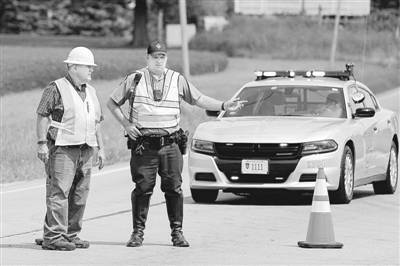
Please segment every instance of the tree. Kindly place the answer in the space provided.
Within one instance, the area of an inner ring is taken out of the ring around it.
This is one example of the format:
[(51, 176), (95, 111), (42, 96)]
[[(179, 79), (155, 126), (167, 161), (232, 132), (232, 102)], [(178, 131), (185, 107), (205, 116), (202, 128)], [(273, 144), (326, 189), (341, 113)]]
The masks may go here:
[(166, 22), (165, 18), (165, 14), (169, 8), (170, 9), (171, 7), (175, 7), (178, 5), (177, 0), (154, 0), (154, 3), (156, 7), (157, 11), (157, 39), (162, 40), (166, 39), (165, 38), (165, 26)]
[(148, 16), (147, 12), (148, 8), (147, 9), (148, 5), (147, 0), (136, 0), (136, 5), (134, 9), (134, 21), (133, 38), (133, 42), (132, 42), (134, 47), (146, 47), (147, 44), (149, 39), (147, 27)]

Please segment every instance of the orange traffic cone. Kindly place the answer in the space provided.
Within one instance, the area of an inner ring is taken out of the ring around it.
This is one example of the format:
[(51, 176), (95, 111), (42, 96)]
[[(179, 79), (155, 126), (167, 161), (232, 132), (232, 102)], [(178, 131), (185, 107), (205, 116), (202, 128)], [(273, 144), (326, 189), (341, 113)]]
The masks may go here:
[(313, 197), (312, 208), (310, 216), (306, 241), (299, 241), (297, 246), (304, 248), (342, 248), (343, 244), (335, 241), (334, 236), (333, 224), (330, 209), (330, 205), (327, 187), (326, 182), (326, 177), (323, 168), (319, 166)]

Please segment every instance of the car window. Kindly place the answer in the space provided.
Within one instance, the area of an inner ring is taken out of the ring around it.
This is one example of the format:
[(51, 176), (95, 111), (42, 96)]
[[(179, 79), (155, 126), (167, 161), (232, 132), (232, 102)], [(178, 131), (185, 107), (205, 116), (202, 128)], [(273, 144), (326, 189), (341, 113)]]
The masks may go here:
[(345, 106), (345, 102), (342, 88), (318, 86), (307, 86), (303, 87), (291, 86), (281, 86), (267, 86), (247, 87), (241, 90), (238, 96), (241, 100), (247, 100), (243, 108), (236, 112), (226, 112), (223, 117), (258, 116), (300, 116), (325, 117), (346, 118)]

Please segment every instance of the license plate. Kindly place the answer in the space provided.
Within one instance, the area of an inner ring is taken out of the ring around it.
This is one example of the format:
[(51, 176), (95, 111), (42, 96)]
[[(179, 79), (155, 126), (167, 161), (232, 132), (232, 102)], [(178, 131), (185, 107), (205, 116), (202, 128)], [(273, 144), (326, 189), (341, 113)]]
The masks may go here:
[(269, 169), (268, 160), (242, 160), (241, 166), (241, 170), (242, 174), (268, 174)]

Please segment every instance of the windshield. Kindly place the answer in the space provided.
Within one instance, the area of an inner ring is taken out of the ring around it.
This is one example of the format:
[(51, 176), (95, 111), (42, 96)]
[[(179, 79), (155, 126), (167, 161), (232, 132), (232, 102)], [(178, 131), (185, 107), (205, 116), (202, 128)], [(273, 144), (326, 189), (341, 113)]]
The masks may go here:
[(322, 117), (326, 117), (345, 118), (346, 116), (343, 92), (342, 88), (317, 86), (284, 86), (267, 86), (247, 87), (242, 90), (237, 97), (243, 100), (247, 100), (243, 108), (235, 112), (225, 112), (224, 117), (260, 116), (299, 116)]

